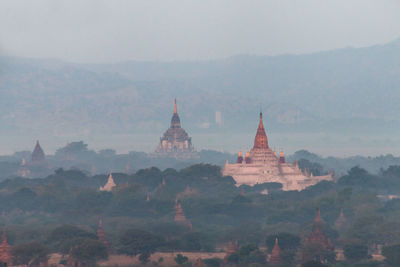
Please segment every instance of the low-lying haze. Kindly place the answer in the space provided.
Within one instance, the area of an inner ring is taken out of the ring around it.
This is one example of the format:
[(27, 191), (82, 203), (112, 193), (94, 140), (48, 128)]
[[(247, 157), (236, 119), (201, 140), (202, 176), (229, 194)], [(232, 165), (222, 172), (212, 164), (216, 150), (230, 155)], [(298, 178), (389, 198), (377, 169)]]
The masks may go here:
[[(189, 133), (196, 148), (234, 152), (251, 148), (259, 110), (262, 106), (271, 147), (282, 148), (289, 153), (303, 148), (324, 155), (348, 156), (355, 155), (400, 154), (399, 126), (400, 28), (400, 3), (396, 1), (317, 1), (90, 1), (7, 1), (0, 2), (0, 108), (1, 154), (30, 149), (39, 138), (47, 152), (51, 152), (71, 141), (84, 140), (92, 149), (115, 148), (119, 153), (134, 150), (153, 151), (161, 135), (168, 126), (172, 110), (173, 97), (177, 97), (183, 126)], [(218, 124), (215, 119), (217, 112), (222, 119)], [(274, 56), (287, 53), (292, 55)]]

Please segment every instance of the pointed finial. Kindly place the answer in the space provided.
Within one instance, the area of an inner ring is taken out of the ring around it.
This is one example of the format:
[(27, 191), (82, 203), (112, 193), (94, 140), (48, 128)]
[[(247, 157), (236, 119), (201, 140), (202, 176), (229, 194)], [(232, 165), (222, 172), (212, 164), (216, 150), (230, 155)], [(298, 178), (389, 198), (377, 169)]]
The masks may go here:
[(174, 104), (174, 114), (177, 114), (177, 102), (175, 97)]
[(276, 237), (275, 242), (275, 246), (279, 245), (278, 242), (278, 237)]
[(321, 221), (320, 214), (320, 210), (318, 207), (316, 210), (316, 215), (315, 222), (320, 222)]
[(101, 219), (99, 219), (98, 224), (98, 228), (102, 228), (103, 224)]
[(3, 231), (2, 236), (2, 242), (3, 244), (7, 244), (7, 236), (5, 231)]

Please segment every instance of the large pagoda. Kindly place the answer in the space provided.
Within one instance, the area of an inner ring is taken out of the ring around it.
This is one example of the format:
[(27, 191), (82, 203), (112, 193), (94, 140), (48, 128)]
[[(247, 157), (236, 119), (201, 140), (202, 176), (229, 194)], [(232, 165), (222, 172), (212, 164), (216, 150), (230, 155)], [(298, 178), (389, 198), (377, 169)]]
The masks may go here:
[(222, 173), (225, 176), (232, 176), (236, 182), (237, 187), (243, 184), (252, 186), (258, 184), (275, 182), (282, 184), (282, 190), (301, 190), (307, 187), (315, 184), (323, 180), (332, 180), (332, 175), (316, 176), (304, 172), (300, 170), (296, 162), (292, 164), (286, 162), (286, 161), (282, 150), (278, 158), (275, 151), (271, 150), (268, 143), (268, 139), (264, 127), (262, 113), (260, 113), (258, 129), (254, 141), (254, 145), (250, 152), (246, 152), (244, 160), (241, 150), (238, 154), (238, 158), (236, 163), (230, 164), (227, 160)]
[(181, 126), (180, 118), (178, 114), (177, 107), (177, 103), (175, 98), (174, 106), (174, 110), (170, 126), (160, 139), (160, 143), (155, 152), (156, 155), (161, 156), (169, 156), (179, 158), (189, 158), (197, 155), (191, 142), (191, 138)]

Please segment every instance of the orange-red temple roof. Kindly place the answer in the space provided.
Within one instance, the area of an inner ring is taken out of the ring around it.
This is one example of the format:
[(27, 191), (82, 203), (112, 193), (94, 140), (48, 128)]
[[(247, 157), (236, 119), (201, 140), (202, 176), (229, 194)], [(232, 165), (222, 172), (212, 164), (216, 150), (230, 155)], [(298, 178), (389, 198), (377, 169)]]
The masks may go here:
[(262, 114), (260, 111), (260, 119), (259, 124), (255, 138), (254, 144), (254, 148), (265, 149), (269, 148), (268, 147), (268, 141), (267, 137), (263, 124)]

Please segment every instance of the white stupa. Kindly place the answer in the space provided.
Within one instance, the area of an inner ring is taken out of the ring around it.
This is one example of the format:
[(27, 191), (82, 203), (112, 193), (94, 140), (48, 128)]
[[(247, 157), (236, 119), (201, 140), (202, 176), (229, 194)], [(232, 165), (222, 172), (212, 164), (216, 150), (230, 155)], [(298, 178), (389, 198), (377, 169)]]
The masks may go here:
[(106, 191), (111, 192), (112, 190), (116, 185), (114, 181), (111, 172), (108, 178), (107, 183), (102, 187), (100, 187), (100, 191)]

